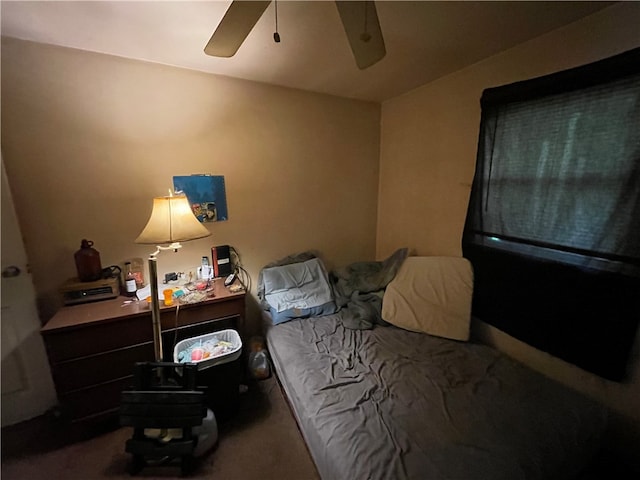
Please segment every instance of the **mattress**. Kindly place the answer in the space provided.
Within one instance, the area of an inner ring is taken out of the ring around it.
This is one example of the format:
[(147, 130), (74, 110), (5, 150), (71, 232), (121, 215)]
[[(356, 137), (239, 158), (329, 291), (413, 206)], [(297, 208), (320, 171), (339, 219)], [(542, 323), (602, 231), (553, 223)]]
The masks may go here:
[(268, 347), (278, 376), (317, 468), (323, 479), (458, 479), (485, 478), (494, 480), (573, 478), (580, 473), (598, 448), (606, 422), (606, 411), (595, 402), (531, 370), (488, 346), (439, 338), (390, 326), (364, 330), (345, 330), (338, 315), (296, 320), (270, 327), (267, 332)]

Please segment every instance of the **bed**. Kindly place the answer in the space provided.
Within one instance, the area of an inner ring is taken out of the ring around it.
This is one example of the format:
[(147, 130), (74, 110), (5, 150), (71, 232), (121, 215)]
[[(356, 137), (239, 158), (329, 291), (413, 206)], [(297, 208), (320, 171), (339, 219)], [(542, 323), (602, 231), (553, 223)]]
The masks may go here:
[(274, 322), (271, 314), (267, 334), (268, 349), (278, 378), (321, 477), (325, 479), (527, 479), (569, 479), (579, 477), (599, 447), (606, 422), (606, 410), (599, 404), (533, 371), (488, 346), (468, 341), (472, 277), (471, 269), (465, 259), (444, 257), (402, 257), (393, 267), (392, 281), (386, 278), (382, 292), (352, 292), (348, 299), (374, 294), (381, 299), (380, 317), (365, 328), (353, 328), (352, 319), (344, 316), (349, 300), (341, 302), (338, 285), (343, 277), (327, 276), (335, 294), (336, 312), (319, 316), (311, 314)]

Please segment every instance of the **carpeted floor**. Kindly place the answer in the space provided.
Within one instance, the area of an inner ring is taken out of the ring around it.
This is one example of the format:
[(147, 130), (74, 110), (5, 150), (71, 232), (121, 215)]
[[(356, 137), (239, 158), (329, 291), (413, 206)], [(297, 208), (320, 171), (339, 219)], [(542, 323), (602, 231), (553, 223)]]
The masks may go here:
[[(295, 479), (300, 480), (318, 480), (319, 476), (275, 378), (273, 377), (250, 386), (248, 392), (241, 394), (238, 414), (219, 426), (219, 441), (216, 447), (199, 459), (195, 473), (188, 478), (200, 479), (243, 480)], [(90, 434), (73, 431), (51, 415), (46, 415), (33, 420), (2, 429), (2, 457), (1, 474), (2, 480), (27, 480), (47, 479), (82, 480), (132, 478), (128, 472), (131, 456), (124, 451), (125, 442), (131, 435), (131, 428), (93, 430)], [(181, 473), (178, 467), (147, 467), (137, 476), (141, 478), (179, 478)]]

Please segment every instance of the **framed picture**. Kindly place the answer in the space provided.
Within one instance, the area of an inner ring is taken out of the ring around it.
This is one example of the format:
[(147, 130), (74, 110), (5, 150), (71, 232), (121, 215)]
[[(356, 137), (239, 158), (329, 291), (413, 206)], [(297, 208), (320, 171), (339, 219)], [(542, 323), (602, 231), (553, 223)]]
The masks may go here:
[(201, 174), (196, 174), (187, 176), (173, 176), (174, 191), (185, 193), (191, 205), (194, 214), (200, 222), (207, 222), (226, 221), (228, 217), (226, 195), (225, 189), (224, 176), (220, 176)]

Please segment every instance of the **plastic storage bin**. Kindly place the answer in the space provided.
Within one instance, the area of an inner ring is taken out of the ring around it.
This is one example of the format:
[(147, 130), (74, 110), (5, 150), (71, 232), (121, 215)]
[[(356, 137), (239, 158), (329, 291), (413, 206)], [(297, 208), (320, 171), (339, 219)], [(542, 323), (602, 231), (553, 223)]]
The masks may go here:
[[(240, 398), (239, 392), (241, 379), (243, 375), (242, 360), (242, 341), (237, 331), (228, 329), (182, 340), (175, 345), (173, 353), (175, 362), (182, 363), (179, 359), (181, 352), (188, 356), (185, 361), (197, 364), (197, 383), (199, 387), (205, 387), (205, 392), (207, 407), (213, 411), (218, 422), (223, 422), (234, 416), (238, 409)], [(220, 341), (232, 344), (226, 354), (191, 361), (190, 354), (193, 347), (203, 345), (207, 342), (215, 343)]]
[[(188, 362), (197, 364), (199, 371), (236, 360), (240, 357), (242, 350), (242, 341), (237, 331), (231, 329), (227, 329), (183, 340), (177, 343), (173, 351), (174, 362), (180, 363), (184, 363)], [(202, 349), (197, 359), (193, 359), (191, 354), (194, 349)], [(216, 349), (221, 343), (225, 344), (224, 352), (216, 354)]]

